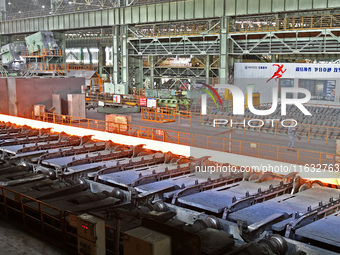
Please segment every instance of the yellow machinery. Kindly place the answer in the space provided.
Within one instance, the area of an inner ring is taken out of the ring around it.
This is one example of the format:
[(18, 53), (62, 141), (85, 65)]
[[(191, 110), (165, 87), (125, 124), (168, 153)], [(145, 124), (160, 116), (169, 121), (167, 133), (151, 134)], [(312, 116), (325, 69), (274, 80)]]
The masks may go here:
[[(259, 107), (260, 105), (260, 93), (253, 93), (253, 105)], [(225, 94), (224, 99), (227, 100), (232, 100), (233, 98), (232, 93), (230, 93), (229, 89), (225, 89)], [(247, 92), (245, 99), (245, 108), (248, 108), (248, 94)]]
[[(252, 96), (253, 100), (253, 106), (257, 106), (258, 108), (260, 105), (260, 93), (254, 93), (252, 94), (253, 98)], [(247, 110), (248, 106), (248, 93), (246, 94), (245, 103), (245, 107)]]

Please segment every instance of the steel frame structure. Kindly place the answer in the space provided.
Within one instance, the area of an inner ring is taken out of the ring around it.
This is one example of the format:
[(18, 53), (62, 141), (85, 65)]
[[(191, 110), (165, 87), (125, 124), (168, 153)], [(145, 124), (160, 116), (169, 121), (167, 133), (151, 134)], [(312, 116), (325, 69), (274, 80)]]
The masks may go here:
[(136, 55), (152, 55), (156, 56), (163, 55), (178, 55), (176, 56), (184, 55), (188, 56), (189, 55), (218, 55), (220, 42), (219, 35), (210, 35), (206, 36), (192, 36), (174, 37), (170, 37), (166, 38), (162, 37), (143, 39), (129, 39), (128, 41), (130, 48), (129, 55), (133, 56)]
[(285, 31), (262, 32), (242, 34), (228, 34), (228, 38), (234, 46), (234, 52), (230, 53), (230, 55), (269, 55), (273, 54), (277, 55), (306, 54), (338, 54), (340, 50), (340, 36), (339, 38), (340, 29), (324, 29), (322, 30)]
[[(82, 47), (86, 46), (99, 47), (100, 51), (105, 46), (113, 46), (113, 82), (132, 84), (141, 88), (143, 81), (143, 75), (149, 75), (152, 85), (155, 78), (165, 75), (178, 79), (192, 77), (201, 78), (205, 77), (208, 83), (210, 77), (219, 76), (219, 83), (226, 83), (232, 71), (234, 59), (249, 56), (258, 56), (261, 61), (275, 61), (274, 55), (284, 58), (297, 57), (312, 57), (319, 56), (333, 60), (339, 57), (340, 16), (336, 8), (340, 7), (340, 2), (333, 0), (251, 0), (187, 0), (183, 1), (166, 1), (159, 3), (128, 1), (124, 3), (125, 7), (79, 12), (66, 14), (5, 21), (0, 22), (0, 40), (8, 42), (12, 34), (25, 34), (40, 30), (48, 30), (61, 32), (88, 29), (108, 28), (112, 33), (98, 33), (93, 37), (85, 34), (62, 37), (64, 47)], [(202, 57), (207, 61), (202, 61), (205, 71), (190, 67), (176, 68), (169, 67), (165, 68), (157, 66), (156, 55), (169, 56), (193, 56)], [(211, 68), (209, 56), (218, 56), (219, 60), (218, 71)], [(149, 57), (150, 67), (142, 67), (142, 57)], [(321, 16), (319, 11), (328, 10), (326, 14)]]

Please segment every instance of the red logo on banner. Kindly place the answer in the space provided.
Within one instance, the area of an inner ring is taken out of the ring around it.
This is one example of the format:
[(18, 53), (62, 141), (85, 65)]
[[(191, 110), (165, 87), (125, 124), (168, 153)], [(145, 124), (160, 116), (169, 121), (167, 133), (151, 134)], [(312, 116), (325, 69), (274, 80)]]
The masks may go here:
[(287, 69), (283, 70), (283, 66), (284, 66), (283, 64), (279, 65), (278, 64), (274, 64), (272, 65), (278, 67), (278, 69), (273, 75), (270, 79), (267, 80), (267, 83), (274, 78), (275, 78), (275, 81), (277, 81), (277, 79), (282, 77), (283, 73), (285, 73)]

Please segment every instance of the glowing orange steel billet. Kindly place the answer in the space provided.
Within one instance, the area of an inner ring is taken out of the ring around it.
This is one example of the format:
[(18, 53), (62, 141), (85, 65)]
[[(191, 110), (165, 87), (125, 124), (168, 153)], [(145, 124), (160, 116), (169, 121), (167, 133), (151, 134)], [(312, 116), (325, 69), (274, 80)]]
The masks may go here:
[(92, 135), (94, 139), (105, 141), (110, 140), (121, 144), (134, 145), (145, 144), (144, 148), (166, 152), (170, 150), (174, 152), (179, 155), (186, 156), (190, 156), (190, 147), (188, 146), (169, 143), (157, 141), (141, 138), (100, 131), (64, 125), (45, 122), (24, 118), (6, 115), (0, 114), (0, 121), (9, 122), (14, 123), (18, 125), (26, 125), (35, 128), (39, 129), (44, 128), (52, 128), (51, 131), (61, 133), (59, 132), (64, 132), (70, 135), (81, 136)]
[[(70, 135), (80, 136), (93, 135), (93, 139), (105, 141), (110, 140), (116, 143), (131, 145), (145, 144), (145, 148), (165, 152), (171, 151), (176, 154), (189, 157), (190, 156), (198, 158), (205, 156), (210, 156), (209, 160), (222, 163), (229, 163), (236, 166), (241, 164), (248, 165), (254, 164), (259, 162), (263, 163), (291, 165), (291, 164), (258, 158), (212, 150), (177, 144), (164, 142), (141, 138), (94, 130), (45, 122), (24, 118), (0, 114), (0, 121), (9, 122), (19, 125), (26, 125), (36, 129), (45, 128), (52, 128), (52, 132), (64, 132)], [(310, 172), (309, 174), (307, 170), (304, 172), (300, 172), (299, 175), (303, 178), (313, 180), (318, 180), (324, 183), (336, 185), (340, 185), (340, 172), (336, 172), (326, 171), (322, 174), (322, 178), (311, 178)], [(297, 165), (296, 169), (298, 169)]]

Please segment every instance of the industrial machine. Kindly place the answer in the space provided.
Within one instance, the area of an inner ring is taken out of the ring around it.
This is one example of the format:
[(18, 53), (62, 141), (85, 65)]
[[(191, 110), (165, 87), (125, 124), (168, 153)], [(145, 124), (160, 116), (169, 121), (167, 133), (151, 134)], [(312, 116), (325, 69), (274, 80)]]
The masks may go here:
[(46, 75), (44, 74), (53, 75), (61, 75), (65, 69), (63, 65), (64, 52), (59, 49), (58, 45), (55, 40), (52, 32), (44, 31), (40, 31), (25, 38), (27, 50), (22, 52), (22, 57), (26, 59), (27, 67), (26, 75), (36, 74), (39, 75)]
[(38, 75), (42, 75), (46, 74), (51, 75), (62, 75), (64, 70), (63, 63), (64, 53), (60, 49), (54, 38), (54, 33), (47, 31), (41, 31), (25, 37), (25, 43), (21, 42), (16, 42), (8, 44), (2, 47), (0, 53), (2, 60), (1, 65), (8, 73), (8, 74), (25, 76)]
[(85, 255), (106, 255), (105, 242), (105, 223), (104, 219), (99, 218), (95, 216), (87, 214), (82, 214), (77, 217), (77, 224), (78, 246), (78, 254)]
[(20, 43), (14, 42), (1, 47), (0, 54), (2, 61), (2, 65), (9, 73), (18, 74), (22, 72), (25, 68), (25, 59), (21, 57), (21, 52), (26, 49), (26, 47), (24, 43)]
[(25, 39), (28, 51), (33, 53), (40, 52), (43, 50), (48, 50), (48, 51), (52, 50), (56, 50), (58, 49), (58, 45), (55, 40), (54, 37), (53, 32), (45, 31), (41, 31), (34, 34), (27, 36)]
[(190, 101), (187, 95), (186, 91), (165, 90), (151, 89), (147, 90), (145, 90), (145, 96), (149, 98), (157, 98), (157, 106), (159, 107), (163, 107), (176, 109), (181, 110), (186, 110), (190, 109)]
[(171, 238), (168, 236), (163, 234), (144, 227), (139, 227), (128, 231), (124, 233), (124, 255), (133, 255), (137, 254), (146, 255), (160, 255), (158, 254), (167, 255), (171, 255)]
[(189, 110), (190, 108), (190, 100), (186, 98), (175, 98), (173, 99), (157, 99), (157, 103), (159, 107), (174, 108), (174, 109), (185, 110)]
[[(35, 128), (23, 125), (22, 119), (11, 117), (16, 123), (0, 122), (0, 174), (1, 196), (0, 211), (5, 219), (13, 221), (55, 243), (60, 243), (70, 252), (81, 254), (184, 254), (196, 255), (253, 254), (309, 255), (336, 254), (340, 246), (339, 240), (340, 230), (335, 227), (331, 232), (329, 226), (337, 226), (339, 219), (339, 172), (329, 172), (332, 178), (316, 180), (302, 178), (299, 173), (279, 174), (257, 171), (241, 171), (240, 166), (232, 166), (235, 171), (228, 171), (218, 174), (202, 173), (194, 170), (199, 166), (229, 167), (229, 164), (210, 161), (207, 157), (193, 158), (146, 148), (142, 145), (131, 145), (109, 141), (97, 140), (87, 136), (68, 135), (62, 132), (52, 132), (47, 122), (30, 121)], [(55, 126), (80, 135), (82, 129), (60, 125)], [(101, 137), (110, 137), (108, 133), (95, 131)], [(159, 134), (154, 133), (155, 143)]]

